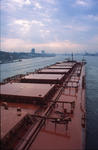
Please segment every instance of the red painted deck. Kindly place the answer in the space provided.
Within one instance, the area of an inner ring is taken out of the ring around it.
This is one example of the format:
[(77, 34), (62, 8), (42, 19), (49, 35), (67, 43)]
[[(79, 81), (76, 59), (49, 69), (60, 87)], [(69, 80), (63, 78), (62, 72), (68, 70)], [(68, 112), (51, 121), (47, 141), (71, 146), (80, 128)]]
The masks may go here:
[(19, 102), (25, 102), (30, 103), (34, 100), (45, 100), (45, 99), (48, 95), (49, 93), (53, 92), (52, 90), (54, 89), (55, 85), (53, 84), (39, 84), (31, 83), (33, 84), (27, 83), (9, 83), (7, 84), (1, 85), (1, 95), (2, 99), (6, 100), (4, 101), (10, 101), (10, 99), (12, 103), (13, 102), (16, 100), (19, 104)]
[(67, 66), (59, 65), (61, 66), (57, 65), (53, 65), (47, 68), (50, 69), (71, 69), (73, 67), (71, 66)]
[(1, 122), (1, 140), (9, 131), (10, 130), (24, 117), (27, 113), (26, 111), (22, 110), (21, 116), (18, 116), (17, 109), (18, 108), (9, 107), (8, 110), (4, 109), (5, 108), (0, 106), (1, 114), (1, 118), (0, 116), (1, 120), (0, 118)]
[(28, 75), (22, 78), (29, 79), (39, 79), (37, 80), (41, 79), (45, 79), (43, 80), (47, 79), (46, 80), (48, 79), (49, 80), (53, 80), (58, 79), (58, 80), (62, 79), (63, 75), (55, 74), (32, 74)]
[[(6, 116), (5, 121), (10, 120), (9, 115), (12, 119), (13, 118), (10, 122), (11, 124), (9, 129), (6, 125), (6, 122), (2, 121), (2, 124), (4, 124), (4, 128), (8, 129), (3, 129), (2, 131), (7, 133), (19, 120), (17, 120), (17, 113), (16, 108), (19, 107), (22, 109), (22, 113), (21, 118), (27, 113), (29, 113), (30, 120), (29, 124), (27, 120), (23, 126), (23, 131), (22, 129), (18, 131), (18, 134), (19, 138), (14, 139), (13, 135), (11, 133), (11, 138), (9, 138), (9, 142), (8, 145), (10, 143), (10, 139), (13, 138), (11, 148), (19, 150), (33, 150), (31, 149), (38, 150), (83, 150), (85, 146), (85, 88), (83, 88), (83, 76), (85, 76), (85, 68), (83, 64), (82, 67), (82, 71), (81, 68), (81, 64), (77, 64), (74, 69), (70, 71), (63, 84), (59, 85), (52, 84), (52, 85), (48, 84), (22, 83), (9, 83), (1, 86), (1, 94), (14, 95), (22, 95), (30, 97), (30, 96), (41, 97), (43, 98), (48, 92), (49, 94), (47, 97), (47, 103), (44, 103), (44, 105), (30, 104), (20, 103), (20, 99), (18, 99), (18, 103), (9, 103), (8, 101), (9, 110), (5, 110), (3, 112), (3, 117), (5, 114)], [(60, 71), (58, 72), (63, 72), (67, 69), (43, 69), (40, 71), (44, 70), (48, 70), (50, 73)], [(69, 62), (65, 63), (57, 64), (62, 66), (65, 64), (71, 66), (72, 66), (76, 63), (73, 63)], [(39, 76), (44, 79), (44, 76), (42, 74), (39, 74), (33, 78), (39, 78)], [(52, 74), (46, 74), (46, 76), (45, 77), (50, 78), (50, 75), (52, 78)], [(51, 91), (55, 86), (55, 90), (50, 93), (49, 91)], [(32, 74), (26, 77), (32, 78)], [(58, 74), (55, 74), (54, 77), (58, 76)], [(6, 112), (9, 111), (7, 115), (4, 112)], [(18, 121), (14, 122), (14, 118)], [(49, 96), (52, 95), (52, 97)], [(13, 114), (10, 113), (13, 112)]]
[(59, 63), (56, 63), (57, 66), (74, 66), (76, 64), (73, 62), (74, 63), (70, 62), (63, 62)]
[(84, 98), (85, 92), (86, 91), (82, 89), (82, 77), (84, 73), (83, 69), (80, 77), (78, 90), (77, 92), (76, 88), (65, 88), (63, 92), (59, 98), (58, 101), (66, 101), (68, 102), (75, 101), (75, 105), (74, 112), (75, 113), (71, 114), (68, 112), (70, 112), (71, 109), (69, 104), (65, 104), (63, 105), (59, 103), (55, 106), (55, 108), (52, 112), (49, 117), (58, 117), (58, 114), (54, 113), (57, 111), (64, 112), (65, 107), (67, 110), (67, 112), (71, 118), (71, 121), (68, 126), (68, 130), (66, 132), (66, 126), (63, 124), (56, 124), (56, 126), (55, 127), (55, 123), (51, 122), (51, 120), (47, 120), (45, 125), (41, 130), (41, 131), (36, 138), (29, 149), (30, 150), (34, 149), (41, 150), (43, 149), (44, 150), (81, 150), (84, 148), (83, 141), (85, 138), (83, 140), (83, 130), (84, 130), (82, 126), (82, 119), (83, 112), (81, 109), (81, 104), (82, 102), (82, 107), (84, 106), (85, 96)]
[(24, 83), (45, 83), (50, 84), (48, 83), (52, 84), (55, 84), (62, 83), (64, 78), (64, 75), (62, 74), (39, 74), (35, 73), (37, 74), (33, 73), (35, 74), (30, 74), (25, 76), (21, 78), (21, 82)]
[(44, 73), (53, 74), (64, 74), (69, 72), (69, 69), (50, 69), (46, 68), (48, 69), (43, 69), (38, 72), (39, 73), (43, 73), (46, 74)]

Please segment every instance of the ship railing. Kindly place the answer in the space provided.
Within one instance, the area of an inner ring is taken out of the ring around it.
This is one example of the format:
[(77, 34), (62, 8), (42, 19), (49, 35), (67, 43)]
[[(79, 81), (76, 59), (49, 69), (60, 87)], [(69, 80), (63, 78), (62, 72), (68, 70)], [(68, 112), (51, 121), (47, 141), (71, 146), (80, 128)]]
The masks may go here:
[(63, 117), (50, 117), (38, 115), (32, 115), (33, 117), (45, 120), (46, 123), (46, 120), (49, 120), (53, 123), (55, 123), (55, 128), (56, 126), (56, 124), (62, 124), (66, 125), (66, 130), (68, 130), (68, 124), (71, 120), (71, 117), (67, 116)]
[(71, 106), (71, 108), (75, 108), (75, 101), (70, 102), (66, 101), (57, 101), (55, 102), (51, 100), (49, 102), (59, 103), (66, 104), (64, 103), (72, 105)]

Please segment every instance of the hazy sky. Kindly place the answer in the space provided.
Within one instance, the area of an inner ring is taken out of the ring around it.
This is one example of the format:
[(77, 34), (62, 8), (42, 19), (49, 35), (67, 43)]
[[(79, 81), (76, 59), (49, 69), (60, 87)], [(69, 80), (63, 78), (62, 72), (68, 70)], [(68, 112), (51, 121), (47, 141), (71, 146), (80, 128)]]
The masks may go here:
[(88, 51), (92, 52), (97, 51), (98, 53), (98, 0), (1, 0), (1, 48), (2, 50), (11, 51), (29, 51), (32, 49), (30, 48), (35, 48), (37, 52), (43, 49), (47, 52), (71, 52)]

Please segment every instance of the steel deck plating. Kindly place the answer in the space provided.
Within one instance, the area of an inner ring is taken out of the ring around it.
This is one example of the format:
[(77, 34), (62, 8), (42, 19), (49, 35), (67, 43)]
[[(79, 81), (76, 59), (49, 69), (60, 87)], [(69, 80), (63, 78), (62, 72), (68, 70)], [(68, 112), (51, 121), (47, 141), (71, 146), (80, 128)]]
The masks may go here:
[[(48, 149), (51, 150), (62, 150), (60, 149), (69, 150), (81, 150), (85, 149), (85, 131), (86, 127), (85, 116), (85, 67), (83, 62), (67, 61), (68, 62), (60, 62), (49, 67), (54, 67), (58, 66), (62, 68), (63, 66), (68, 67), (69, 65), (69, 69), (51, 69), (45, 68), (37, 71), (35, 75), (31, 74), (27, 76), (26, 74), (24, 77), (26, 82), (26, 78), (38, 80), (39, 83), (20, 83), (22, 78), (16, 79), (14, 83), (9, 83), (1, 85), (1, 97), (2, 103), (0, 104), (4, 106), (6, 110), (6, 106), (5, 101), (7, 101), (8, 106), (8, 110), (3, 111), (9, 111), (17, 113), (20, 113), (20, 109), (22, 109), (21, 114), (15, 118), (20, 117), (20, 120), (16, 121), (19, 123), (15, 123), (13, 117), (13, 122), (9, 129), (5, 130), (6, 134), (1, 141), (1, 148), (4, 150), (11, 150), (9, 149), (18, 150), (33, 150), (31, 149), (44, 150)], [(41, 83), (45, 79), (49, 79), (52, 83), (52, 79), (55, 80), (59, 73), (59, 80), (60, 80), (59, 84), (55, 83), (56, 84)], [(38, 101), (40, 103), (26, 104), (24, 103), (29, 101), (31, 103), (31, 101)], [(61, 82), (62, 77), (64, 76), (62, 84)], [(11, 97), (11, 103), (9, 103)], [(7, 128), (6, 124), (4, 127)], [(15, 110), (17, 107), (17, 111)], [(32, 99), (29, 98), (32, 97)], [(41, 102), (44, 101), (44, 103)]]
[(18, 102), (18, 103), (21, 102), (32, 103), (34, 101), (44, 101), (49, 95), (49, 93), (50, 95), (52, 91), (53, 92), (55, 85), (53, 84), (42, 84), (44, 85), (39, 84), (31, 83), (33, 84), (27, 83), (7, 83), (9, 84), (5, 84), (1, 86), (1, 98), (5, 100), (5, 101)]
[(64, 78), (64, 75), (60, 74), (36, 74), (38, 73), (34, 74), (36, 73), (28, 75), (27, 75), (21, 78), (21, 82), (27, 83), (25, 82), (34, 83), (46, 83), (55, 84), (62, 83)]

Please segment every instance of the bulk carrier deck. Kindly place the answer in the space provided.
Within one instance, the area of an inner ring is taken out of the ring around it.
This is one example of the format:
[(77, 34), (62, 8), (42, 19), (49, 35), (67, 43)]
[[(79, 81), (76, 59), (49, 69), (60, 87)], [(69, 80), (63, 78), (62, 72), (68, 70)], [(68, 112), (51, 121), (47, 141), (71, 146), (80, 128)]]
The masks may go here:
[(85, 113), (86, 115), (85, 108), (85, 62), (67, 61), (63, 61), (65, 62), (60, 62), (36, 71), (37, 72), (32, 72), (25, 75), (19, 75), (15, 77), (11, 78), (5, 80), (5, 82), (1, 84), (1, 105), (0, 103), (1, 111), (1, 137), (0, 141), (2, 150), (61, 150), (85, 150), (85, 132), (86, 128)]

